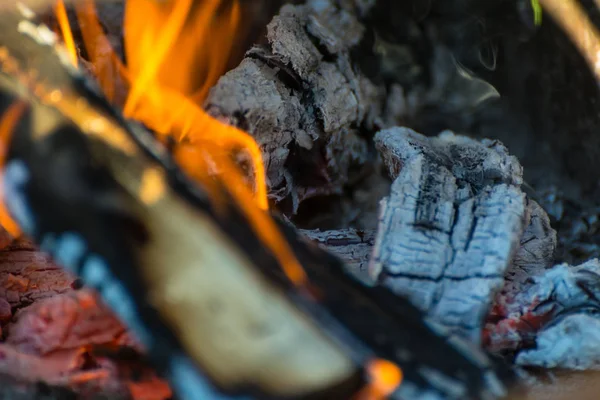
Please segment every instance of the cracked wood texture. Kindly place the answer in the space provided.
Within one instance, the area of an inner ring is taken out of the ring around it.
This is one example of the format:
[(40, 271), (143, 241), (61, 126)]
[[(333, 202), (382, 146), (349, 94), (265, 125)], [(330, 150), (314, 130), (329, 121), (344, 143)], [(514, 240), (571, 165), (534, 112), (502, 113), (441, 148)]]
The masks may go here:
[(482, 325), (495, 295), (503, 286), (505, 273), (517, 249), (525, 227), (527, 202), (519, 186), (522, 182), (522, 169), (517, 160), (509, 155), (506, 148), (498, 142), (486, 140), (480, 142), (446, 132), (430, 139), (406, 128), (394, 128), (377, 133), (375, 141), (394, 180), (390, 196), (381, 201), (380, 220), (369, 270), (371, 277), (398, 294), (405, 295), (434, 321), (447, 328), (450, 332), (480, 344)]
[(323, 249), (340, 258), (344, 263), (346, 269), (363, 282), (369, 283), (369, 278), (367, 273), (367, 269), (374, 242), (375, 232), (370, 230), (342, 229), (340, 230), (321, 231), (319, 230), (300, 230), (300, 233)]
[[(95, 292), (86, 289), (76, 290), (80, 285), (76, 277), (55, 264), (50, 257), (38, 251), (29, 240), (21, 238), (11, 243), (8, 240), (0, 255), (0, 324), (2, 335), (0, 344), (0, 399), (132, 399), (163, 400), (171, 397), (171, 390), (142, 359), (137, 360), (131, 356), (142, 351), (136, 341), (127, 333), (125, 328), (109, 309), (98, 300)], [(119, 354), (129, 354), (126, 358)]]
[[(400, 398), (415, 398), (404, 393), (428, 395), (432, 398), (477, 398), (494, 396), (506, 390), (500, 379), (511, 375), (479, 351), (453, 347), (423, 322), (421, 312), (381, 287), (367, 288), (349, 277), (336, 259), (299, 241), (295, 232), (283, 228), (284, 237), (305, 270), (309, 284), (300, 291), (284, 274), (278, 260), (257, 236), (237, 204), (224, 196), (219, 208), (173, 168), (165, 153), (164, 158), (147, 132), (131, 128), (87, 87), (78, 82), (37, 35), (27, 36), (14, 29), (21, 17), (15, 15), (5, 20), (7, 29), (1, 31), (8, 61), (14, 56), (13, 49), (20, 49), (17, 69), (2, 71), (4, 103), (12, 103), (16, 89), (29, 93), (32, 107), (43, 115), (55, 115), (57, 126), (46, 139), (63, 132), (65, 140), (36, 140), (27, 132), (15, 133), (8, 162), (23, 163), (29, 175), (27, 188), (23, 188), (31, 214), (44, 221), (28, 231), (39, 241), (57, 240), (48, 250), (101, 291), (105, 299), (138, 333), (164, 371), (182, 389), (202, 376), (194, 363), (224, 388), (252, 386), (266, 395), (293, 397), (312, 394), (348, 398), (363, 384), (362, 368), (379, 356), (398, 364), (403, 370), (403, 383), (398, 389)], [(61, 101), (96, 98), (79, 121), (38, 98), (40, 90), (29, 91), (34, 82), (14, 79), (24, 70), (40, 72), (38, 88), (72, 93)], [(152, 205), (136, 197), (143, 174), (152, 168), (171, 171), (161, 199)], [(89, 117), (106, 122), (132, 155), (80, 126)], [(81, 254), (81, 264), (64, 256), (65, 237), (56, 237), (56, 232), (75, 232), (89, 253)], [(90, 273), (90, 257), (108, 258), (99, 267), (104, 280)], [(83, 193), (73, 199), (67, 186), (59, 184), (68, 175)], [(99, 173), (109, 178), (101, 185), (95, 185)], [(60, 166), (50, 155), (62, 152)], [(264, 375), (265, 370), (278, 371), (278, 376)], [(121, 223), (136, 227), (132, 231), (122, 228)], [(210, 390), (201, 384), (193, 392)], [(107, 209), (105, 199), (116, 199)], [(52, 216), (48, 215), (47, 205), (53, 204)], [(88, 160), (94, 160), (94, 168), (88, 168)], [(211, 307), (215, 300), (223, 307)]]
[(382, 115), (387, 96), (386, 88), (375, 85), (354, 68), (350, 53), (361, 40), (365, 31), (361, 18), (371, 6), (369, 1), (327, 1), (309, 1), (303, 5), (285, 5), (267, 27), (267, 44), (250, 50), (239, 66), (222, 77), (211, 91), (205, 103), (206, 110), (213, 115), (243, 129), (253, 135), (261, 147), (267, 174), (270, 198), (293, 214), (302, 200), (319, 195), (340, 194), (344, 186), (358, 175), (369, 159), (368, 143), (360, 130), (373, 131), (375, 126), (382, 124)]
[(33, 249), (22, 249), (18, 251), (0, 251), (0, 297), (6, 300), (12, 307), (19, 308), (41, 299), (53, 296), (70, 290), (76, 278), (51, 261), (50, 257)]

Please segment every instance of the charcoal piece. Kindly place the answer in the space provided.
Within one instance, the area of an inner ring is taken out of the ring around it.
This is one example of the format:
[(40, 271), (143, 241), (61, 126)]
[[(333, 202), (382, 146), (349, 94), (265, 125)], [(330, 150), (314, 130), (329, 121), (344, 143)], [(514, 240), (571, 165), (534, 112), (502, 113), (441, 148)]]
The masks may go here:
[(529, 276), (534, 275), (553, 264), (557, 245), (557, 233), (551, 226), (549, 216), (541, 206), (533, 200), (528, 201), (527, 215), (528, 223), (520, 242), (520, 246), (513, 260), (513, 264), (508, 272), (512, 272), (516, 268), (523, 270), (522, 275)]
[(370, 281), (367, 273), (367, 269), (374, 242), (375, 232), (371, 230), (342, 229), (338, 230), (323, 231), (317, 230), (300, 230), (300, 233), (304, 235), (310, 240), (316, 243), (322, 248), (340, 258), (344, 263), (347, 270), (364, 282), (369, 283)]
[(406, 296), (434, 321), (446, 327), (450, 332), (479, 344), (482, 324), (495, 295), (503, 286), (504, 274), (516, 252), (525, 227), (527, 204), (525, 196), (519, 187), (522, 181), (522, 168), (499, 142), (484, 140), (480, 142), (447, 132), (430, 139), (405, 128), (394, 128), (377, 133), (375, 141), (394, 181), (390, 196), (381, 202), (380, 220), (369, 270), (371, 277), (400, 295)]
[(536, 201), (529, 200), (526, 214), (527, 226), (520, 240), (520, 244), (511, 264), (505, 274), (505, 284), (495, 303), (496, 308), (492, 311), (492, 315), (497, 311), (502, 309), (504, 304), (531, 285), (531, 277), (542, 275), (546, 269), (554, 265), (557, 245), (557, 234), (550, 224), (549, 216)]
[(17, 312), (14, 317), (14, 322), (8, 326), (7, 344), (24, 353), (40, 355), (45, 355), (59, 350), (76, 349), (87, 346), (111, 343), (116, 343), (125, 333), (125, 328), (106, 306), (99, 302), (94, 292), (87, 290), (80, 290), (35, 302), (34, 304)]
[(54, 263), (50, 257), (40, 252), (21, 248), (19, 252), (8, 249), (0, 253), (0, 297), (6, 300), (13, 308), (20, 308), (37, 300), (50, 297), (60, 293), (64, 293), (72, 290), (72, 284), (75, 279), (74, 276)]
[(600, 354), (596, 349), (600, 342), (598, 316), (600, 312), (600, 263), (596, 258), (578, 266), (560, 264), (530, 277), (520, 286), (519, 291), (510, 292), (504, 296), (498, 311), (504, 318), (496, 317), (497, 321), (486, 326), (489, 350), (499, 352), (514, 351), (516, 363), (520, 365), (553, 368), (576, 369), (600, 369)]
[(285, 210), (294, 215), (301, 200), (320, 195), (340, 194), (344, 186), (358, 175), (369, 159), (368, 142), (360, 132), (361, 128), (372, 132), (381, 121), (387, 92), (385, 87), (375, 85), (353, 67), (349, 53), (362, 39), (365, 29), (358, 17), (370, 7), (366, 2), (354, 2), (314, 1), (300, 6), (286, 5), (268, 26), (267, 45), (250, 50), (240, 65), (222, 77), (210, 92), (205, 104), (207, 111), (214, 116), (249, 132), (261, 147), (268, 180), (269, 197), (277, 203), (287, 199), (291, 207)]
[[(138, 345), (125, 331), (124, 327), (106, 307), (98, 301), (94, 292), (87, 290), (82, 290), (39, 300), (17, 312), (13, 322), (8, 325), (6, 340), (0, 344), (0, 373), (12, 382), (5, 388), (25, 393), (34, 389), (36, 382), (63, 387), (65, 392), (72, 390), (76, 398), (87, 398), (91, 395), (106, 396), (98, 398), (109, 398), (163, 400), (172, 396), (168, 385), (157, 377), (156, 373), (146, 364), (140, 364), (143, 358), (138, 356), (139, 360), (122, 355), (125, 348), (133, 352)], [(22, 382), (22, 391), (16, 382)], [(3, 395), (0, 389), (0, 400)]]

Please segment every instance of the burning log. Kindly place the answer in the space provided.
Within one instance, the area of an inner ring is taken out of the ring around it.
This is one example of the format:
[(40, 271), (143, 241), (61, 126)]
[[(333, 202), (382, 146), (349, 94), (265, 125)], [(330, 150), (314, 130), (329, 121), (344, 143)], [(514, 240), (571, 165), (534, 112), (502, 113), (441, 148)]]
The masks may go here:
[[(598, 264), (552, 268), (557, 237), (544, 210), (521, 191), (522, 168), (498, 141), (477, 141), (446, 132), (431, 140), (402, 128), (380, 132), (374, 140), (395, 182), (382, 207), (378, 230), (300, 231), (302, 235), (345, 261), (347, 266), (304, 241), (268, 213), (258, 147), (246, 133), (216, 122), (197, 106), (208, 86), (192, 87), (171, 80), (178, 59), (168, 57), (156, 74), (144, 74), (142, 51), (135, 44), (125, 43), (128, 66), (115, 62), (113, 71), (128, 73), (107, 80), (95, 59), (88, 63), (112, 105), (68, 63), (84, 62), (73, 52), (54, 58), (50, 33), (22, 8), (20, 17), (6, 15), (6, 31), (0, 32), (0, 101), (7, 110), (0, 132), (11, 150), (6, 156), (5, 187), (9, 189), (8, 206), (20, 225), (73, 274), (59, 271), (50, 259), (27, 248), (6, 254), (11, 266), (0, 273), (0, 318), (6, 341), (0, 345), (0, 370), (20, 379), (69, 386), (81, 395), (109, 389), (109, 397), (167, 398), (171, 390), (144, 366), (130, 367), (98, 353), (98, 347), (132, 346), (137, 357), (143, 347), (179, 395), (190, 398), (239, 393), (277, 397), (346, 398), (352, 396), (406, 398), (491, 398), (503, 394), (499, 366), (460, 338), (502, 353), (511, 352), (519, 365), (597, 368), (597, 355), (570, 341), (569, 354), (548, 350), (565, 347), (566, 330), (585, 340), (596, 331)], [(397, 86), (374, 82), (355, 67), (357, 47), (366, 43), (367, 15), (374, 2), (309, 1), (305, 6), (286, 6), (268, 27), (267, 42), (250, 50), (240, 65), (220, 80), (204, 104), (212, 116), (249, 132), (258, 142), (266, 168), (269, 197), (291, 215), (297, 212), (299, 203), (315, 195), (339, 193), (374, 162), (369, 133), (395, 122), (403, 111)], [(425, 100), (443, 97), (456, 108), (468, 107), (497, 92), (488, 84), (456, 69), (452, 82), (469, 83), (470, 96), (433, 90)], [(118, 320), (87, 290), (73, 291), (75, 274), (96, 288), (142, 343), (131, 340)], [(124, 120), (114, 107), (121, 107), (126, 116), (146, 123), (156, 134), (176, 137), (174, 148), (161, 147), (146, 129)], [(203, 13), (181, 1), (173, 13), (195, 21)], [(162, 19), (164, 3), (146, 2), (152, 24)], [(130, 38), (145, 31), (130, 11), (126, 27)], [(162, 123), (180, 104), (193, 118)], [(376, 37), (373, 52), (399, 51)], [(157, 53), (177, 54), (181, 41), (157, 48)], [(150, 96), (132, 100), (146, 77)], [(181, 36), (188, 38), (199, 24), (181, 24)], [(438, 49), (435, 56), (455, 64), (449, 52)], [(234, 171), (232, 157), (252, 170)], [(180, 156), (191, 143), (195, 158)], [(235, 6), (218, 15), (236, 17)], [(49, 268), (28, 266), (28, 257)], [(130, 375), (144, 373), (143, 382), (134, 382)], [(429, 317), (426, 322), (405, 296)], [(197, 181), (185, 177), (175, 160)], [(195, 66), (182, 63), (184, 76)], [(122, 93), (109, 91), (116, 80)], [(195, 56), (199, 41), (186, 55)], [(191, 89), (200, 89), (192, 102)], [(55, 216), (43, 210), (52, 205)]]
[[(57, 261), (95, 287), (120, 318), (125, 321), (173, 386), (175, 393), (190, 399), (242, 392), (274, 397), (346, 398), (356, 395), (401, 398), (478, 398), (504, 395), (502, 367), (480, 352), (464, 344), (454, 347), (423, 321), (415, 308), (383, 287), (367, 288), (346, 274), (338, 260), (301, 241), (293, 230), (281, 225), (253, 202), (260, 201), (243, 191), (245, 186), (207, 177), (209, 171), (198, 170), (199, 182), (193, 183), (179, 170), (171, 155), (137, 124), (128, 124), (70, 64), (65, 54), (57, 56), (48, 32), (26, 13), (7, 13), (2, 18), (0, 65), (1, 103), (8, 107), (13, 125), (1, 130), (10, 148), (5, 160), (4, 183), (7, 194), (5, 201), (22, 228), (54, 256)], [(41, 117), (47, 124), (32, 123)]]
[(481, 336), (481, 326), (495, 294), (503, 287), (505, 273), (514, 255), (525, 227), (527, 204), (524, 193), (518, 188), (522, 181), (522, 168), (500, 143), (489, 141), (479, 142), (447, 132), (436, 138), (428, 139), (407, 129), (392, 129), (378, 133), (375, 140), (394, 180), (390, 197), (382, 201), (380, 222), (373, 256), (369, 268), (372, 279), (400, 294), (407, 296), (434, 320), (458, 335), (478, 344)]
[[(533, 340), (532, 332), (518, 330), (530, 327), (524, 322), (517, 326), (514, 322), (527, 313), (521, 312), (517, 315), (507, 310), (507, 302), (515, 306), (515, 298), (529, 289), (531, 279), (544, 274), (547, 268), (553, 265), (557, 241), (556, 231), (551, 228), (548, 215), (536, 202), (528, 199), (520, 213), (522, 221), (512, 233), (504, 234), (503, 238), (508, 242), (493, 285), (477, 291), (487, 290), (486, 295), (481, 296), (478, 313), (460, 316), (467, 322), (473, 325), (472, 334), (465, 337), (478, 344), (482, 337), (481, 330), (487, 320), (493, 321), (504, 320), (499, 323), (486, 323), (483, 335), (483, 345), (492, 351), (501, 353), (523, 347), (524, 342)], [(496, 177), (503, 174), (476, 171), (465, 173), (465, 166), (479, 168), (483, 166), (490, 168), (502, 166), (517, 175), (507, 175), (504, 179), (519, 183), (520, 177), (520, 168), (499, 143), (487, 142), (491, 147), (484, 146), (480, 143), (464, 137), (457, 137), (447, 133), (437, 138), (427, 139), (413, 132), (403, 129), (394, 129), (380, 133), (378, 139), (392, 176), (397, 176), (403, 171), (407, 174), (412, 171), (410, 161), (411, 157), (423, 157), (426, 162), (449, 167), (459, 185), (475, 187), (482, 191), (485, 187), (486, 177)], [(335, 231), (301, 231), (305, 236), (344, 260), (347, 269), (364, 281), (373, 284), (377, 284), (377, 276), (369, 275), (366, 267), (373, 256), (373, 263), (382, 264), (380, 248), (373, 248), (376, 237), (390, 249), (402, 249), (405, 242), (416, 243), (417, 239), (412, 239), (415, 232), (429, 232), (435, 228), (424, 223), (411, 229), (399, 238), (393, 239), (395, 234), (389, 225), (380, 226), (377, 234), (372, 231), (343, 230)], [(442, 284), (445, 278), (449, 280), (448, 286), (455, 286), (454, 280), (467, 282), (474, 288), (487, 282), (472, 264), (467, 270), (471, 275), (459, 278), (441, 275), (438, 282), (418, 276), (432, 272), (420, 263), (410, 263), (406, 281), (398, 288), (393, 286), (401, 276), (379, 275), (379, 284), (390, 285), (400, 293), (408, 293), (416, 305), (423, 307), (423, 302), (412, 292), (411, 280), (431, 282), (433, 287), (417, 292), (423, 296), (438, 296), (438, 304), (442, 304), (450, 294), (443, 291), (439, 294), (433, 293), (439, 288), (433, 283)], [(498, 240), (499, 234), (482, 235), (474, 225), (471, 237), (480, 236), (481, 243), (475, 249), (492, 249), (496, 251), (503, 246), (493, 246), (492, 240)], [(447, 245), (439, 241), (432, 240), (422, 243), (421, 251), (428, 256), (447, 249)], [(410, 184), (419, 180), (412, 177), (402, 181), (396, 181), (392, 196), (401, 194), (411, 197)], [(423, 201), (411, 204), (426, 207), (431, 204), (429, 199), (437, 199), (441, 196), (427, 196), (428, 191), (420, 187)], [(489, 161), (490, 153), (501, 158), (498, 162), (473, 162), (474, 154), (484, 154)], [(447, 324), (432, 311), (424, 307), (432, 319), (448, 327), (452, 333), (453, 324)], [(385, 201), (384, 213), (407, 208), (390, 208), (387, 204), (396, 204), (394, 199)], [(459, 296), (456, 301), (468, 302), (471, 290), (463, 290), (463, 298)], [(506, 223), (484, 225), (499, 229), (507, 229)], [(511, 340), (509, 332), (523, 334)], [(520, 306), (533, 304), (530, 296), (530, 302), (519, 302)], [(409, 208), (405, 215), (418, 215)], [(444, 175), (438, 173), (423, 175), (428, 177)], [(483, 218), (485, 214), (479, 211), (478, 218)], [(469, 246), (463, 244), (461, 248), (469, 250)], [(464, 336), (465, 330), (455, 330)], [(460, 206), (453, 206), (454, 210), (460, 210)], [(410, 260), (414, 258), (403, 257), (399, 259)], [(416, 265), (421, 267), (412, 273)], [(506, 319), (508, 315), (514, 315), (511, 319)], [(454, 226), (461, 226), (457, 220)], [(486, 266), (484, 262), (475, 265)], [(505, 326), (510, 326), (511, 330), (507, 331)], [(425, 216), (424, 221), (432, 221)], [(404, 221), (397, 217), (396, 221)]]
[[(522, 288), (515, 288), (523, 281), (552, 265), (557, 242), (556, 233), (551, 227), (548, 216), (536, 202), (527, 200), (519, 188), (521, 181), (521, 167), (500, 143), (488, 141), (480, 142), (446, 133), (431, 140), (405, 129), (393, 129), (377, 134), (376, 140), (392, 176), (396, 178), (390, 198), (383, 201), (382, 219), (377, 233), (351, 230), (317, 232), (304, 230), (305, 235), (344, 260), (348, 269), (367, 282), (390, 286), (395, 292), (407, 295), (435, 321), (475, 343), (480, 343), (482, 327), (490, 309), (500, 291), (518, 293)], [(443, 262), (426, 263), (436, 254), (448, 256), (450, 261), (445, 270), (435, 276), (428, 276), (437, 271), (433, 266), (444, 266)], [(468, 312), (456, 315), (457, 306), (453, 302), (467, 304)], [(448, 183), (435, 186), (431, 180), (446, 177)], [(436, 299), (432, 308), (422, 299)], [(372, 269), (369, 277), (365, 268), (370, 260)], [(452, 194), (457, 186), (463, 197)], [(452, 227), (436, 227), (444, 221)], [(475, 287), (479, 295), (475, 298), (471, 297)], [(508, 204), (507, 208), (499, 209), (497, 204)], [(404, 256), (393, 256), (394, 251), (400, 251)], [(495, 185), (503, 185), (503, 190), (493, 189)], [(410, 217), (419, 218), (420, 223), (415, 223)], [(385, 260), (401, 260), (400, 264), (390, 262)], [(485, 254), (485, 248), (494, 254)], [(392, 220), (385, 215), (394, 215)], [(455, 252), (457, 256), (447, 255)]]
[(318, 195), (339, 194), (344, 186), (354, 179), (371, 159), (367, 141), (360, 131), (371, 131), (395, 117), (392, 113), (383, 114), (389, 97), (393, 96), (383, 85), (377, 86), (355, 68), (351, 53), (363, 39), (366, 29), (361, 20), (371, 6), (359, 2), (361, 6), (348, 2), (320, 1), (297, 6), (286, 5), (268, 26), (267, 44), (250, 50), (240, 65), (221, 78), (211, 90), (205, 104), (210, 114), (237, 126), (252, 134), (261, 147), (266, 168), (270, 198), (278, 203), (287, 198), (289, 212), (294, 215), (301, 201)]

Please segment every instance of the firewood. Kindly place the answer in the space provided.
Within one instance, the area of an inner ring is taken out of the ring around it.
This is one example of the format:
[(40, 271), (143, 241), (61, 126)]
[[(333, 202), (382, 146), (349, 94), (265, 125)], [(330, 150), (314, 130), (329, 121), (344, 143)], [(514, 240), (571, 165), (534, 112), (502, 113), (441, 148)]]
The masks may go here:
[(382, 201), (380, 222), (375, 243), (374, 255), (369, 266), (371, 277), (397, 293), (407, 296), (433, 320), (448, 328), (451, 333), (459, 335), (475, 343), (480, 343), (482, 324), (495, 295), (503, 286), (505, 273), (516, 251), (525, 226), (527, 204), (524, 194), (519, 187), (522, 181), (522, 168), (500, 143), (491, 141), (480, 142), (446, 132), (435, 138), (429, 139), (408, 129), (390, 129), (377, 134), (375, 140), (394, 180), (390, 196)]
[[(311, 280), (309, 295), (292, 284), (277, 268), (285, 265), (266, 247), (244, 213), (225, 190), (224, 215), (204, 190), (189, 183), (143, 129), (124, 122), (89, 86), (85, 77), (60, 74), (60, 65), (28, 82), (24, 72), (40, 72), (40, 64), (26, 60), (24, 70), (13, 69), (31, 49), (11, 45), (3, 56), (2, 100), (26, 97), (34, 112), (25, 119), (50, 122), (34, 133), (50, 139), (16, 138), (11, 149), (9, 183), (16, 184), (21, 160), (41, 190), (28, 184), (16, 191), (35, 217), (30, 231), (60, 262), (85, 278), (92, 257), (119, 254), (100, 263), (104, 281), (97, 285), (105, 297), (142, 338), (150, 353), (156, 363), (170, 363), (164, 371), (182, 394), (180, 368), (197, 382), (194, 390), (213, 388), (203, 378), (233, 391), (254, 383), (263, 395), (279, 383), (260, 376), (260, 361), (274, 369), (287, 364), (275, 362), (268, 349), (249, 361), (248, 350), (265, 338), (238, 321), (251, 315), (249, 325), (272, 329), (288, 344), (295, 336), (282, 334), (279, 325), (296, 325), (310, 338), (303, 348), (285, 355), (300, 361), (299, 350), (318, 356), (337, 367), (328, 383), (344, 381), (336, 395), (354, 392), (360, 380), (350, 372), (361, 373), (367, 359), (361, 350), (379, 356), (395, 354), (407, 377), (396, 396), (456, 397), (498, 394), (492, 361), (437, 326), (479, 344), (484, 316), (488, 315), (483, 344), (500, 352), (513, 351), (518, 364), (574, 368), (597, 367), (597, 354), (585, 346), (594, 342), (596, 299), (597, 265), (552, 267), (557, 238), (543, 209), (522, 194), (520, 166), (499, 143), (479, 142), (446, 134), (434, 139), (412, 136), (410, 140), (379, 134), (378, 145), (396, 182), (383, 205), (379, 231), (305, 231), (300, 233), (346, 262), (345, 269), (374, 288), (367, 289), (348, 278), (338, 260), (300, 242), (293, 231), (281, 228)], [(387, 86), (375, 84), (355, 69), (349, 53), (364, 39), (364, 13), (375, 1), (322, 1), (284, 8), (270, 26), (265, 45), (252, 49), (240, 66), (222, 79), (207, 102), (208, 109), (217, 117), (250, 131), (263, 147), (268, 166), (271, 199), (281, 204), (290, 201), (289, 213), (294, 214), (300, 202), (313, 196), (337, 194), (372, 160), (368, 135), (396, 118), (395, 98)], [(86, 291), (73, 291), (75, 274), (59, 274), (55, 264), (26, 244), (12, 243), (10, 237), (0, 243), (9, 259), (15, 256), (17, 270), (0, 279), (0, 318), (6, 339), (0, 350), (9, 355), (0, 370), (71, 387), (83, 367), (79, 348), (113, 342), (125, 329), (99, 303), (87, 308)], [(168, 192), (158, 205), (140, 204), (136, 183), (144, 172), (166, 171), (160, 180)], [(90, 101), (85, 117), (108, 124), (112, 137), (98, 139), (83, 119), (64, 110), (69, 101)], [(112, 366), (93, 371), (110, 376), (90, 384), (116, 389), (107, 397), (128, 396), (122, 380), (111, 381)], [(43, 89), (74, 89), (75, 96), (49, 105)], [(413, 299), (432, 318), (423, 326), (420, 313), (380, 285)], [(61, 256), (74, 240), (85, 248), (78, 263)], [(236, 310), (232, 317), (222, 319), (197, 304), (215, 305)], [(213, 353), (193, 341), (213, 343), (227, 332), (233, 339)], [(469, 78), (474, 87), (472, 100), (476, 103), (491, 93), (488, 86)], [(56, 150), (63, 150), (76, 173), (46, 157)], [(18, 27), (43, 45), (47, 35), (28, 24)], [(298, 395), (315, 388), (295, 381), (283, 389)], [(75, 195), (60, 185), (63, 176), (77, 181)], [(226, 271), (195, 270), (190, 264), (205, 262)], [(52, 267), (26, 269), (27, 256)], [(50, 217), (40, 205), (46, 200), (60, 212)], [(263, 303), (263, 310), (238, 310), (254, 301)], [(65, 320), (78, 321), (78, 330), (64, 331)], [(552, 351), (572, 338), (568, 354)], [(439, 353), (449, 354), (453, 365), (440, 365)], [(453, 99), (454, 86), (446, 93), (432, 93), (437, 98)], [(56, 324), (43, 332), (35, 329), (47, 319)], [(399, 50), (377, 39), (375, 48)], [(250, 365), (237, 375), (224, 369)], [(442, 272), (418, 267), (430, 262)], [(459, 109), (472, 103), (447, 101)], [(100, 321), (109, 328), (93, 334)], [(224, 293), (234, 293), (234, 302), (228, 303)], [(48, 189), (56, 185), (63, 191), (56, 195)], [(257, 289), (257, 296), (248, 295), (247, 286)], [(55, 365), (63, 380), (49, 372)], [(209, 332), (220, 321), (226, 328)], [(343, 351), (328, 342), (333, 336)], [(371, 277), (363, 276), (370, 261)], [(77, 144), (59, 143), (63, 137)], [(40, 165), (57, 167), (45, 172)], [(388, 74), (400, 74), (388, 65)], [(105, 245), (107, 236), (117, 244)]]
[[(22, 228), (54, 256), (58, 262), (97, 289), (107, 303), (129, 327), (181, 397), (204, 398), (224, 392), (249, 392), (280, 398), (306, 396), (343, 399), (356, 393), (368, 378), (366, 372), (374, 359), (384, 358), (401, 367), (404, 379), (392, 397), (413, 398), (418, 395), (463, 399), (500, 396), (505, 393), (503, 368), (483, 353), (466, 345), (454, 347), (423, 321), (420, 311), (382, 287), (367, 288), (347, 274), (337, 259), (299, 239), (297, 233), (257, 209), (253, 215), (225, 187), (194, 184), (178, 169), (170, 155), (140, 126), (127, 123), (84, 78), (70, 67), (67, 60), (56, 56), (53, 44), (42, 28), (24, 15), (8, 13), (2, 17), (0, 64), (0, 102), (4, 107), (19, 99), (30, 105), (11, 139), (4, 177), (8, 205)], [(273, 223), (282, 242), (279, 249), (273, 249), (250, 222), (257, 217), (268, 227)], [(144, 198), (141, 193), (147, 174), (152, 176), (159, 192), (153, 199)], [(288, 247), (306, 275), (292, 269), (294, 259), (282, 259), (278, 251)], [(32, 124), (33, 118), (42, 118), (45, 124)]]
[(343, 261), (345, 268), (358, 278), (369, 283), (369, 278), (367, 269), (374, 242), (375, 232), (371, 230), (363, 231), (352, 229), (346, 229), (342, 230), (325, 231), (315, 230), (299, 230), (303, 235)]
[(370, 159), (367, 143), (360, 130), (372, 131), (383, 124), (383, 112), (388, 94), (385, 86), (377, 86), (354, 68), (350, 53), (362, 39), (366, 29), (360, 18), (370, 6), (355, 7), (351, 2), (324, 1), (284, 7), (268, 26), (267, 44), (250, 50), (240, 65), (222, 77), (211, 91), (205, 103), (207, 110), (213, 115), (239, 127), (252, 134), (261, 147), (267, 170), (270, 198), (277, 203), (287, 198), (290, 214), (296, 213), (300, 201), (318, 195), (339, 194), (343, 188)]
[(36, 301), (31, 305), (18, 311), (12, 321), (6, 327), (6, 340), (0, 344), (0, 374), (17, 382), (25, 389), (33, 390), (37, 382), (68, 388), (79, 398), (97, 398), (100, 394), (106, 398), (123, 398), (164, 400), (172, 394), (168, 385), (157, 377), (150, 367), (132, 359), (120, 357), (116, 351), (112, 356), (110, 349), (128, 348), (139, 352), (139, 344), (125, 333), (125, 328), (107, 307), (98, 302), (94, 292), (87, 290), (79, 290)]
[(11, 307), (18, 309), (40, 299), (51, 297), (57, 294), (67, 292), (71, 290), (76, 277), (53, 262), (49, 256), (35, 250), (26, 250), (12, 251), (0, 251), (0, 297), (8, 301)]

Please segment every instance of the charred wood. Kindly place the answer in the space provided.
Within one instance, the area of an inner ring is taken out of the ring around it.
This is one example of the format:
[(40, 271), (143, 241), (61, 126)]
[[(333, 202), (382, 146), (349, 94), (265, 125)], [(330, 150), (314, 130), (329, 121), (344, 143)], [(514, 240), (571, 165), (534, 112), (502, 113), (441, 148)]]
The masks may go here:
[(297, 6), (286, 5), (268, 26), (267, 44), (250, 50), (240, 65), (221, 78), (207, 98), (206, 107), (211, 114), (244, 129), (253, 135), (263, 150), (271, 199), (279, 203), (286, 199), (287, 211), (294, 215), (301, 200), (319, 195), (338, 194), (371, 159), (367, 142), (361, 131), (371, 132), (382, 124), (383, 106), (388, 95), (384, 86), (377, 86), (354, 68), (349, 52), (363, 39), (365, 28), (359, 18), (369, 7), (366, 2), (357, 8), (353, 1), (343, 2), (326, 1)]
[[(52, 44), (40, 35), (40, 27), (26, 20), (27, 34), (16, 29), (24, 17), (15, 12), (2, 20), (8, 28), (1, 31), (0, 40), (7, 48), (0, 63), (3, 105), (12, 104), (16, 96), (28, 102), (31, 110), (20, 123), (12, 141), (5, 176), (7, 182), (19, 187), (11, 205), (27, 207), (28, 215), (14, 214), (36, 241), (48, 244), (48, 250), (65, 266), (96, 287), (110, 306), (131, 328), (178, 393), (252, 392), (278, 398), (304, 396), (347, 398), (365, 383), (364, 369), (373, 358), (386, 358), (402, 367), (404, 380), (392, 397), (468, 398), (497, 397), (505, 393), (503, 368), (475, 348), (453, 346), (422, 320), (421, 312), (383, 287), (366, 287), (349, 276), (336, 258), (301, 241), (295, 232), (283, 227), (281, 233), (306, 273), (307, 282), (298, 282), (283, 273), (287, 266), (262, 239), (238, 203), (224, 189), (218, 207), (205, 189), (183, 175), (167, 152), (141, 127), (127, 123), (66, 61), (55, 56)], [(144, 174), (155, 173), (163, 192), (151, 202), (139, 197)], [(111, 127), (109, 136), (88, 127), (90, 119), (101, 122), (93, 127)], [(33, 117), (41, 115), (53, 123), (43, 127), (31, 124)], [(63, 94), (56, 105), (42, 95), (58, 90)], [(25, 168), (27, 182), (18, 182), (19, 176), (10, 173)], [(75, 240), (81, 251), (64, 253)], [(285, 381), (264, 371), (285, 372)], [(86, 107), (73, 113), (72, 102)], [(325, 83), (324, 74), (312, 77)], [(297, 74), (309, 73), (297, 67)], [(61, 153), (60, 162), (53, 155)]]
[[(0, 372), (11, 385), (7, 383), (3, 389), (25, 395), (36, 390), (38, 382), (62, 388), (61, 397), (67, 393), (74, 398), (83, 399), (100, 398), (165, 400), (172, 395), (168, 385), (157, 377), (156, 373), (148, 366), (135, 339), (125, 332), (125, 328), (109, 309), (98, 301), (95, 293), (87, 290), (75, 291), (36, 301), (30, 306), (19, 309), (5, 327), (5, 339), (0, 344)], [(53, 392), (45, 389), (33, 398), (43, 398), (43, 392), (52, 397)]]
[[(0, 253), (0, 297), (6, 300), (12, 308), (20, 308), (41, 299), (50, 297), (72, 290), (72, 286), (77, 278), (53, 262), (50, 257), (38, 251), (22, 248), (16, 251), (8, 249)], [(28, 245), (20, 241), (21, 245)]]
[(390, 196), (382, 201), (380, 222), (369, 272), (379, 283), (410, 299), (433, 320), (448, 328), (450, 332), (480, 344), (481, 328), (495, 294), (502, 288), (506, 271), (517, 249), (525, 227), (527, 204), (525, 196), (519, 187), (522, 181), (522, 168), (500, 143), (487, 140), (480, 142), (446, 132), (437, 137), (429, 139), (410, 130), (397, 128), (379, 132), (375, 139), (394, 181)]
[(541, 271), (529, 277), (521, 286), (518, 291), (503, 293), (496, 312), (495, 321), (487, 325), (487, 336), (489, 340), (489, 348), (494, 351), (512, 353), (517, 364), (525, 366), (582, 370), (587, 369), (598, 369), (600, 365), (600, 355), (597, 351), (600, 327), (597, 316), (599, 310), (600, 266), (595, 258), (578, 266), (563, 264)]
[(302, 230), (299, 232), (330, 253), (340, 258), (344, 262), (345, 268), (358, 278), (369, 283), (369, 278), (367, 269), (374, 242), (375, 232), (371, 230), (344, 229), (344, 230), (323, 231), (317, 230)]

